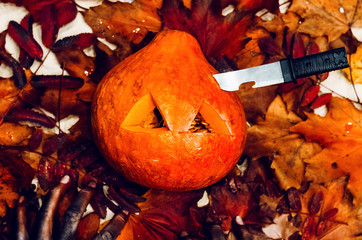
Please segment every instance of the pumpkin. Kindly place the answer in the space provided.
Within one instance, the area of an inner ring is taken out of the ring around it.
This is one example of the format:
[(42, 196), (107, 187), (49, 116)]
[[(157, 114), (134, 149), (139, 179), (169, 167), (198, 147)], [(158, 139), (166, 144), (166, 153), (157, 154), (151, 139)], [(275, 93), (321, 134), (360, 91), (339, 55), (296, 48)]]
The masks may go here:
[(92, 127), (95, 139), (101, 152), (113, 168), (130, 180), (147, 187), (172, 191), (184, 191), (203, 188), (220, 180), (234, 167), (242, 153), (246, 137), (246, 121), (242, 105), (236, 93), (222, 91), (213, 76), (217, 72), (206, 60), (196, 39), (188, 33), (175, 30), (161, 30), (148, 45), (121, 62), (108, 72), (101, 81), (96, 91), (92, 105)]

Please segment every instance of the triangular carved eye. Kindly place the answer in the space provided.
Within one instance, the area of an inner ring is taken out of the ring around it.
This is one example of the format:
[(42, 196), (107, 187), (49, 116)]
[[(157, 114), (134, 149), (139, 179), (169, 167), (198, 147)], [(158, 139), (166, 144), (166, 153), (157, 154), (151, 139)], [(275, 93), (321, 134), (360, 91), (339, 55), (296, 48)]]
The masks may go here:
[(198, 113), (195, 118), (191, 124), (189, 131), (196, 133), (200, 132), (207, 133), (213, 133), (226, 135), (230, 135), (230, 132), (224, 120), (222, 120), (218, 113), (217, 113), (213, 107), (208, 104), (209, 103), (204, 102), (201, 106)]
[(142, 131), (159, 130), (163, 131), (168, 129), (165, 124), (165, 122), (151, 95), (147, 94), (140, 99), (131, 109), (123, 122), (121, 126), (126, 129), (133, 131), (137, 131), (142, 132)]

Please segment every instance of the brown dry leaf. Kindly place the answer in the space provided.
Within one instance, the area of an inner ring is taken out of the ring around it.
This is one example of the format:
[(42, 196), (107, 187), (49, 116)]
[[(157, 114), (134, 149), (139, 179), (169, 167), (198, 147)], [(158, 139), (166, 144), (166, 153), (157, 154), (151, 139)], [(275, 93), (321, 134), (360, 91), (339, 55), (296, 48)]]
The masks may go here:
[(157, 9), (161, 8), (162, 2), (161, 0), (136, 0), (131, 3), (121, 2), (112, 3), (110, 2), (103, 2), (102, 5), (89, 9), (84, 15), (85, 21), (90, 25), (97, 36), (105, 38), (109, 41), (118, 45), (118, 41), (123, 42), (122, 38), (125, 38), (134, 43), (140, 43), (149, 31), (154, 32), (158, 32), (161, 28), (161, 20), (157, 13)]
[[(62, 89), (60, 97), (61, 97), (60, 104), (60, 114), (61, 118), (68, 116), (70, 114), (80, 115), (81, 114), (88, 114), (88, 110), (89, 104), (92, 100), (92, 98), (97, 86), (97, 84), (89, 80), (87, 80), (81, 88), (76, 90)], [(59, 89), (51, 89), (46, 91), (45, 91), (41, 98), (41, 103), (44, 108), (49, 111), (57, 115), (58, 110), (59, 106)]]
[(274, 99), (276, 95), (276, 92), (277, 86), (272, 86), (260, 88), (252, 88), (253, 83), (241, 84), (237, 93), (242, 102), (247, 120), (251, 123), (254, 123), (259, 117), (264, 117), (268, 108), (270, 104)]
[(121, 240), (136, 239), (143, 240), (176, 239), (181, 231), (185, 231), (191, 234), (197, 234), (201, 227), (196, 221), (195, 218), (190, 209), (195, 206), (197, 201), (202, 197), (202, 191), (180, 192), (170, 192), (154, 190), (150, 189), (144, 196), (147, 200), (144, 202), (138, 204), (141, 210), (139, 215), (130, 215), (129, 219), (117, 239)]
[(69, 47), (62, 50), (63, 51), (56, 52), (56, 56), (61, 66), (64, 66), (65, 70), (67, 70), (70, 75), (81, 78), (85, 80), (89, 79), (89, 75), (95, 70), (94, 60), (93, 58), (88, 56), (80, 49), (76, 47)]
[(361, 160), (362, 156), (362, 112), (353, 106), (353, 104), (347, 100), (334, 97), (328, 105), (328, 114), (324, 117), (314, 114), (307, 114), (308, 119), (290, 128), (290, 130), (304, 135), (307, 141), (316, 141), (326, 147), (320, 153), (304, 161), (307, 163), (306, 174), (306, 179), (317, 183), (327, 183), (337, 178), (344, 176), (349, 175), (349, 179), (348, 188), (354, 196), (357, 203), (362, 203), (362, 193), (361, 189), (362, 183), (362, 164)]
[(258, 40), (261, 38), (270, 36), (269, 32), (262, 28), (255, 28), (257, 29), (252, 29), (247, 31), (246, 36), (246, 38), (250, 38), (250, 39), (245, 45), (243, 49), (234, 56), (233, 60), (239, 69), (241, 69), (258, 66), (262, 64), (263, 63), (265, 59), (265, 55), (261, 50), (258, 44)]
[(350, 28), (362, 26), (362, 0), (342, 0), (334, 1), (312, 0), (294, 0), (292, 3), (288, 11), (294, 12), (305, 20), (299, 25), (298, 30), (300, 32), (309, 34), (313, 37), (317, 37), (327, 35), (329, 41), (334, 41), (349, 30)]
[(278, 95), (270, 105), (266, 114), (265, 119), (259, 119), (254, 126), (248, 128), (248, 136), (244, 153), (254, 158), (258, 158), (264, 156), (270, 157), (273, 161), (271, 166), (275, 171), (276, 177), (282, 189), (287, 189), (291, 187), (299, 188), (304, 176), (304, 161), (314, 155), (321, 150), (319, 144), (311, 143), (306, 143), (304, 139), (297, 134), (294, 134), (289, 131), (289, 128), (302, 120), (296, 114), (287, 111), (286, 106), (279, 95)]
[(1, 150), (0, 153), (0, 208), (0, 217), (4, 217), (6, 213), (6, 207), (9, 206), (10, 208), (14, 207), (18, 199), (20, 190), (25, 186), (29, 186), (34, 176), (34, 171), (17, 156), (19, 156), (17, 151), (11, 151)]
[(356, 52), (352, 54), (350, 54), (349, 60), (350, 68), (342, 70), (347, 74), (349, 80), (355, 84), (362, 84), (362, 44), (360, 44), (357, 48)]

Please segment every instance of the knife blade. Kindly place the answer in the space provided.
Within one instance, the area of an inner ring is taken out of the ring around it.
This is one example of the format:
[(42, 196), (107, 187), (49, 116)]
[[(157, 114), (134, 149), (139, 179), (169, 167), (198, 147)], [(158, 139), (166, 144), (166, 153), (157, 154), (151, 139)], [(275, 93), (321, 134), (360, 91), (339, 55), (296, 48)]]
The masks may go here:
[(217, 81), (220, 86), (220, 88), (226, 91), (234, 91), (238, 90), (240, 85), (247, 82), (255, 82), (253, 88), (263, 87), (282, 83), (295, 82), (299, 78), (307, 77), (323, 73), (341, 69), (349, 67), (345, 49), (343, 47), (323, 52), (294, 59), (290, 58), (283, 59), (277, 62), (262, 65), (255, 67), (233, 71), (222, 73), (212, 75)]

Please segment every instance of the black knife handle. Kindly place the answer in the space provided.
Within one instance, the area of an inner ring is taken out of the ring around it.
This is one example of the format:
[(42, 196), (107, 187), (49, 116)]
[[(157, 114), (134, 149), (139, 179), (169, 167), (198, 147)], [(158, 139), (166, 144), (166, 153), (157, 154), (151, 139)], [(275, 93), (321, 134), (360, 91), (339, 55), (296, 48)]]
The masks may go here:
[(349, 67), (345, 49), (343, 48), (339, 48), (307, 56), (294, 59), (288, 58), (280, 61), (283, 74), (286, 82), (296, 82), (296, 79), (310, 76), (341, 69)]

